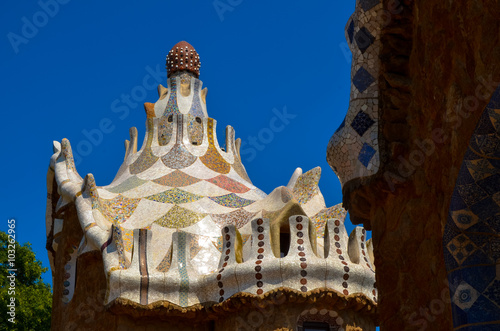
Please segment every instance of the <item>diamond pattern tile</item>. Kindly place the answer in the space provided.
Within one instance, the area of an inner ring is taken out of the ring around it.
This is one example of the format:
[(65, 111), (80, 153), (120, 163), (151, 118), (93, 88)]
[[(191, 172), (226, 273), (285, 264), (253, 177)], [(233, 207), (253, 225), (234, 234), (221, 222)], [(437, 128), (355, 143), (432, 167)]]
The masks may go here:
[(457, 186), (456, 188), (464, 201), (468, 206), (471, 206), (480, 201), (484, 199), (488, 196), (487, 192), (486, 192), (482, 189), (475, 183), (471, 183), (473, 184), (461, 185)]
[(497, 88), (493, 94), (487, 107), (493, 109), (500, 109), (500, 88)]
[(355, 36), (355, 40), (358, 47), (361, 51), (363, 53), (372, 45), (375, 40), (375, 38), (366, 27), (362, 27), (356, 34)]
[(464, 234), (460, 234), (449, 242), (447, 246), (448, 249), (459, 265), (460, 265), (472, 254), (477, 250), (477, 246), (466, 236)]
[(500, 240), (497, 235), (500, 228), (500, 134), (500, 87), (495, 92), (488, 106), (484, 111), (469, 142), (451, 200), (449, 218), (445, 228), (443, 240), (445, 261), (450, 282), (457, 280), (463, 281), (452, 295), (453, 321), (456, 330), (496, 330), (500, 319), (500, 270), (497, 264), (500, 258)]
[(351, 127), (362, 137), (365, 133), (375, 122), (369, 115), (362, 111), (361, 112), (360, 110), (351, 123)]
[(375, 80), (375, 79), (365, 68), (361, 67), (356, 73), (352, 79), (353, 83), (355, 86), (360, 92), (364, 92)]
[(485, 296), (493, 302), (500, 308), (500, 280), (496, 279), (498, 280), (494, 280), (486, 290), (484, 293)]
[(469, 210), (468, 209), (465, 209), (461, 210), (452, 212), (452, 217), (455, 223), (459, 229), (465, 230), (476, 224), (479, 220), (479, 218), (473, 213)]
[(354, 22), (355, 21), (351, 20), (349, 25), (347, 29), (347, 33), (349, 38), (349, 42), (352, 44), (354, 33)]
[(368, 165), (370, 161), (375, 154), (376, 152), (374, 148), (368, 144), (366, 143), (365, 142), (359, 154), (358, 159), (365, 167), (368, 167)]
[(470, 309), (479, 297), (480, 293), (467, 283), (463, 281), (457, 288), (453, 297), (452, 302), (456, 305), (463, 310)]

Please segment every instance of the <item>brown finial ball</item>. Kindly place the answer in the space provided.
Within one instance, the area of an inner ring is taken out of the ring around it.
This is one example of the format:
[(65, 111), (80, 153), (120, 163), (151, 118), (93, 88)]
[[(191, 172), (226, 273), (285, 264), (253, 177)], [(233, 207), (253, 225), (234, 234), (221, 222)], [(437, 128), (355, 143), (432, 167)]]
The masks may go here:
[(201, 63), (200, 62), (199, 56), (195, 49), (188, 43), (184, 41), (181, 41), (174, 46), (170, 51), (167, 56), (166, 69), (167, 67), (167, 77), (170, 77), (174, 72), (185, 70), (189, 71), (194, 74), (197, 79), (199, 76)]

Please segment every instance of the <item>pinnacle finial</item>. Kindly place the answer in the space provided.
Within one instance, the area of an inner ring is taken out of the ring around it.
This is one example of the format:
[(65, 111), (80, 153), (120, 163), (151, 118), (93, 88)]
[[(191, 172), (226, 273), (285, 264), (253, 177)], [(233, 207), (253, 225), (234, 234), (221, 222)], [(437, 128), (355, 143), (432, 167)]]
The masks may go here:
[(199, 56), (194, 47), (185, 41), (181, 41), (174, 46), (167, 55), (167, 60), (166, 64), (167, 72), (167, 77), (170, 77), (173, 73), (184, 70), (188, 71), (194, 74), (197, 79), (199, 77), (200, 69), (200, 65), (201, 65)]

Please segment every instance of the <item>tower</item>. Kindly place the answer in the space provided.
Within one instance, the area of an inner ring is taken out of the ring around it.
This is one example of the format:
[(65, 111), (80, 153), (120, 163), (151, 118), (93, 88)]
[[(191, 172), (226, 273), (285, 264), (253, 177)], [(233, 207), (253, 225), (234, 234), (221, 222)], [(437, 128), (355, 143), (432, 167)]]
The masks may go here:
[(219, 330), (247, 329), (252, 330), (296, 329), (305, 330), (313, 326), (327, 330), (376, 329), (376, 291), (371, 242), (366, 240), (366, 231), (359, 226), (348, 236), (344, 226), (345, 211), (338, 205), (328, 208), (318, 187), (321, 171), (319, 167), (303, 173), (298, 167), (287, 185), (278, 187), (268, 195), (253, 185), (241, 161), (239, 149), (241, 143), (231, 126), (226, 127), (225, 149), (219, 145), (216, 133), (216, 120), (208, 116), (205, 90), (200, 79), (200, 58), (195, 49), (186, 42), (179, 42), (167, 55), (167, 87), (158, 86), (159, 99), (154, 103), (145, 103), (146, 133), (142, 147), (137, 151), (137, 129), (130, 129), (130, 141), (126, 141), (124, 161), (112, 183), (105, 186), (97, 186), (92, 174), (81, 177), (76, 170), (69, 141), (54, 142), (54, 151), (48, 172), (47, 241), (54, 281), (53, 328), (66, 330), (83, 328), (132, 329)]

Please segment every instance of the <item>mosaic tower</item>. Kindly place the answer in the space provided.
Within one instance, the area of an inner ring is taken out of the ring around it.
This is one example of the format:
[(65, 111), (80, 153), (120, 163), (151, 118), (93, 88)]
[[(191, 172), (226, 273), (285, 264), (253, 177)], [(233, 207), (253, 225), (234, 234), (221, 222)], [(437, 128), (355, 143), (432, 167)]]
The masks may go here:
[(377, 81), (380, 66), (379, 51), (381, 46), (380, 37), (382, 22), (379, 17), (384, 10), (381, 1), (357, 1), (355, 11), (348, 21), (345, 30), (346, 39), (353, 56), (351, 72), (351, 85), (349, 109), (344, 120), (330, 139), (327, 149), (327, 161), (338, 176), (344, 188), (344, 184), (348, 182), (358, 182), (377, 173), (380, 165), (378, 134), (378, 121), (379, 117), (378, 102), (379, 87)]
[(230, 125), (226, 129), (225, 149), (220, 147), (216, 134), (216, 121), (208, 116), (206, 105), (206, 90), (199, 79), (200, 61), (198, 53), (187, 42), (179, 42), (167, 55), (167, 87), (158, 86), (159, 99), (154, 103), (145, 103), (146, 133), (142, 148), (137, 151), (137, 129), (130, 129), (130, 140), (126, 141), (124, 161), (112, 183), (105, 186), (97, 186), (92, 174), (81, 177), (76, 170), (69, 141), (55, 142), (48, 175), (47, 244), (54, 280), (54, 299), (53, 329), (60, 329), (99, 326), (111, 329), (147, 327), (192, 330), (267, 329), (271, 326), (305, 329), (310, 325), (327, 327), (331, 330), (344, 330), (351, 326), (373, 331), (376, 324), (376, 291), (371, 245), (363, 228), (358, 227), (348, 236), (343, 223), (346, 213), (339, 205), (327, 207), (318, 186), (321, 172), (319, 167), (304, 173), (298, 167), (288, 183), (267, 194), (253, 185), (241, 161), (239, 150), (241, 142)]
[(350, 104), (345, 119), (331, 137), (327, 149), (327, 161), (341, 180), (344, 206), (348, 211), (352, 222), (373, 230), (374, 248), (380, 303), (380, 326), (382, 330), (500, 330), (500, 139), (500, 78), (498, 29), (499, 3), (487, 0), (465, 1), (459, 7), (454, 3), (439, 1), (356, 0), (355, 12), (349, 19), (345, 28), (347, 43), (352, 53)]

